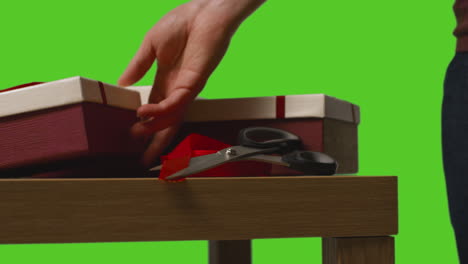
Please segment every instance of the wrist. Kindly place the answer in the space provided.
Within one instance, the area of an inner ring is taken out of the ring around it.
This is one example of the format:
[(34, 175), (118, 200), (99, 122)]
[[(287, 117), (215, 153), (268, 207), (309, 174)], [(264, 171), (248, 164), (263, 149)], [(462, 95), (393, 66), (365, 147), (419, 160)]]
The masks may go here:
[(200, 0), (204, 5), (204, 9), (208, 11), (212, 14), (219, 15), (221, 19), (232, 25), (238, 25), (250, 15), (267, 0)]

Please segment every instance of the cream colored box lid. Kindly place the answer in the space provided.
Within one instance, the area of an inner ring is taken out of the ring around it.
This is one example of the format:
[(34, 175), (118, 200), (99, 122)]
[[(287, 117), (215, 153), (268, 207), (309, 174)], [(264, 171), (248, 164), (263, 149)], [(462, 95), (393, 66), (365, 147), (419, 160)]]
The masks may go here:
[(77, 103), (86, 102), (98, 103), (121, 108), (133, 110), (137, 109), (141, 104), (139, 92), (93, 80), (81, 77), (72, 77), (66, 79), (50, 82), (35, 85), (3, 92), (0, 92), (0, 117), (8, 116), (40, 110), (63, 106)]
[[(288, 95), (281, 98), (277, 96), (224, 99), (209, 99), (197, 98), (190, 107), (186, 116), (186, 121), (193, 122), (223, 121), (230, 120), (277, 119), (278, 107), (285, 107), (280, 112), (284, 113), (284, 118), (330, 118), (358, 124), (360, 123), (360, 110), (359, 106), (343, 100), (323, 94), (305, 94), (303, 95)], [(148, 102), (151, 86), (136, 86), (128, 88), (140, 92), (142, 102)], [(277, 103), (279, 98), (284, 101), (280, 104)]]

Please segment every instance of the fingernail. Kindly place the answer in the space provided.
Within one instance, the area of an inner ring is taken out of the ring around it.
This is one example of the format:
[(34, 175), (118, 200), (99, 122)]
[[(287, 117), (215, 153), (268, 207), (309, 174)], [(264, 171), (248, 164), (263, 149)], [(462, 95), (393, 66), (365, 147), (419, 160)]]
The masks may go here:
[(139, 117), (140, 122), (144, 124), (147, 123), (148, 123), (154, 120), (154, 117)]

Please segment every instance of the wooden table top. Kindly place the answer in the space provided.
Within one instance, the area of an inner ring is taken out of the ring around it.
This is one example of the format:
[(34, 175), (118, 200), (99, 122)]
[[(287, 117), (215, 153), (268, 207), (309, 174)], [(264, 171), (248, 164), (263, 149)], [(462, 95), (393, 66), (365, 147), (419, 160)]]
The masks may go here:
[(298, 176), (292, 177), (198, 178), (194, 178), (178, 183), (169, 183), (150, 178), (54, 179), (0, 179), (0, 243), (52, 243), (130, 241), (197, 240), (230, 240), (264, 238), (381, 236), (398, 234), (397, 176)]

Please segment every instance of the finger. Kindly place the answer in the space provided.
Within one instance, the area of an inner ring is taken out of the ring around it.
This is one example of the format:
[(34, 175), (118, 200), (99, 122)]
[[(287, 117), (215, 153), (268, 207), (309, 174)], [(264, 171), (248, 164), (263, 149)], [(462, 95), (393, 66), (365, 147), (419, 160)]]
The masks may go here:
[(133, 84), (140, 80), (146, 73), (150, 69), (156, 58), (156, 49), (155, 45), (149, 37), (145, 37), (145, 38), (139, 49), (136, 54), (133, 58), (124, 72), (118, 80), (118, 84), (122, 86), (128, 86)]
[(179, 88), (171, 92), (167, 98), (163, 100), (156, 104), (147, 104), (142, 106), (138, 108), (137, 112), (137, 116), (142, 118), (153, 117), (156, 119), (171, 115), (178, 113), (184, 110), (188, 104), (192, 101), (195, 96), (194, 91), (184, 88)]
[(171, 73), (171, 68), (167, 68), (163, 66), (158, 65), (156, 73), (151, 91), (148, 100), (149, 98), (148, 103), (151, 104), (159, 103), (166, 97), (165, 94), (168, 89), (167, 88), (169, 77)]
[(134, 137), (139, 138), (145, 136), (151, 135), (170, 126), (180, 123), (183, 118), (182, 112), (178, 114), (176, 114), (162, 118), (152, 118), (146, 121), (140, 122), (134, 124), (131, 129), (131, 133)]
[(187, 38), (186, 31), (181, 29), (183, 26), (171, 19), (171, 28), (175, 28), (177, 30), (167, 32), (160, 30), (158, 46), (158, 53), (156, 54), (158, 65), (155, 77), (149, 98), (149, 103), (160, 103), (163, 99), (168, 97), (168, 94), (176, 79), (181, 55), (185, 47)]
[[(196, 45), (189, 48), (184, 53), (196, 52), (198, 55), (203, 54), (202, 58), (199, 57), (195, 60), (182, 56), (181, 59), (182, 68), (178, 72), (175, 87), (166, 99), (159, 101), (166, 96), (160, 92), (164, 91), (168, 84), (169, 74), (175, 71), (158, 70), (152, 92), (152, 101), (160, 102), (156, 104), (147, 104), (140, 107), (137, 111), (137, 115), (141, 118), (151, 118), (149, 121), (136, 123), (131, 130), (134, 135), (147, 135), (163, 129), (176, 123), (183, 119), (183, 114), (189, 105), (203, 87), (206, 81), (208, 76), (218, 64), (225, 52), (228, 42), (221, 46), (217, 46), (218, 51), (213, 51), (205, 46), (215, 48), (216, 44), (210, 42), (209, 46), (206, 42), (203, 47)], [(194, 71), (190, 68), (198, 68)], [(189, 58), (194, 55), (190, 53)]]
[(142, 164), (146, 167), (151, 167), (162, 153), (165, 149), (170, 143), (178, 131), (179, 125), (175, 125), (167, 128), (155, 134), (152, 141), (144, 153), (141, 160)]

